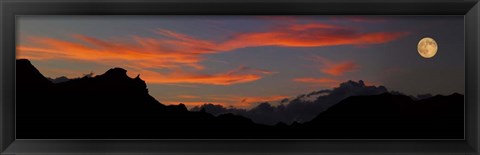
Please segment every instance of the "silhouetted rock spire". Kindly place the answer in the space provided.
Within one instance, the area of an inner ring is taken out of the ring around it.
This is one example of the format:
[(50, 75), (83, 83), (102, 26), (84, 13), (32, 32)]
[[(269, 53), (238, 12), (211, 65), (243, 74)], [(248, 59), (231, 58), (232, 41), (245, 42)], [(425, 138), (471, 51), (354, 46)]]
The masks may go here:
[(113, 68), (111, 69), (110, 69), (102, 75), (101, 76), (109, 78), (117, 79), (118, 78), (124, 79), (129, 78), (127, 74), (127, 70), (126, 70), (122, 68)]
[(138, 76), (134, 78), (128, 77), (126, 70), (121, 68), (113, 68), (98, 76), (78, 78), (55, 84), (49, 81), (27, 60), (17, 60), (17, 138), (32, 138), (79, 139), (86, 138), (91, 139), (133, 138), (137, 139), (154, 138), (222, 138), (228, 137), (227, 131), (233, 133), (245, 133), (241, 137), (255, 136), (247, 134), (264, 127), (254, 123), (249, 119), (239, 116), (228, 115), (216, 117), (207, 113), (190, 112), (184, 104), (165, 106), (148, 94), (146, 83)]
[(45, 87), (53, 84), (52, 83), (52, 82), (47, 79), (33, 66), (29, 60), (25, 59), (20, 59), (16, 61), (16, 80), (17, 86), (24, 87), (28, 87), (28, 89), (35, 89), (39, 87)]

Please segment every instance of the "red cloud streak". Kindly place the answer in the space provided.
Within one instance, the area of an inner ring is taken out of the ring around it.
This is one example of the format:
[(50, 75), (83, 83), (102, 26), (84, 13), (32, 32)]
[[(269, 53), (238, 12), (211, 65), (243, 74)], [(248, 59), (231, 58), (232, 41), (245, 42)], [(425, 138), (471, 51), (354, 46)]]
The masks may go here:
[(354, 28), (333, 25), (313, 23), (314, 24), (292, 25), (286, 28), (279, 28), (266, 32), (256, 32), (239, 34), (231, 39), (221, 44), (221, 49), (228, 50), (247, 47), (268, 46), (304, 47), (319, 47), (326, 46), (349, 45), (367, 45), (385, 43), (389, 42), (409, 34), (408, 32), (361, 32)]
[(273, 72), (262, 70), (247, 68), (241, 66), (236, 69), (221, 73), (211, 74), (203, 74), (181, 71), (183, 70), (178, 70), (165, 74), (147, 70), (139, 70), (142, 74), (142, 78), (146, 79), (148, 83), (163, 84), (176, 84), (180, 83), (189, 84), (199, 84), (222, 85), (229, 85), (243, 83), (252, 82), (260, 79), (269, 74), (273, 74)]
[(348, 62), (343, 62), (336, 64), (331, 64), (329, 65), (325, 68), (321, 69), (322, 72), (330, 75), (337, 76), (343, 75), (345, 72), (349, 72), (354, 70), (358, 68), (358, 65), (350, 61), (346, 61)]
[[(31, 36), (23, 40), (28, 41), (17, 46), (18, 57), (42, 61), (42, 60), (59, 59), (78, 60), (106, 64), (112, 66), (127, 67), (141, 74), (146, 81), (152, 83), (170, 84), (175, 83), (227, 85), (256, 81), (271, 73), (270, 72), (248, 68), (238, 68), (223, 73), (203, 74), (195, 72), (185, 72), (185, 67), (201, 70), (207, 69), (200, 63), (205, 60), (204, 55), (226, 52), (241, 48), (265, 46), (304, 47), (317, 47), (343, 45), (365, 45), (385, 43), (392, 41), (408, 34), (407, 32), (362, 32), (355, 28), (318, 23), (309, 24), (295, 24), (285, 27), (274, 28), (269, 31), (242, 33), (236, 34), (223, 41), (215, 41), (200, 39), (185, 34), (163, 29), (155, 30), (156, 34), (163, 36), (162, 38), (153, 38), (136, 36), (108, 39), (102, 39), (76, 34), (72, 35), (72, 39), (66, 40), (44, 37)], [(339, 75), (356, 68), (355, 64), (349, 62), (342, 64), (333, 64), (321, 71), (333, 75)], [(147, 69), (164, 69), (172, 71), (167, 74), (152, 71)]]
[(360, 66), (352, 61), (346, 60), (348, 61), (335, 62), (331, 60), (327, 59), (323, 57), (318, 56), (314, 56), (309, 58), (308, 58), (321, 64), (320, 69), (320, 71), (326, 74), (334, 76), (340, 76), (347, 72), (351, 72), (357, 70), (359, 67)]

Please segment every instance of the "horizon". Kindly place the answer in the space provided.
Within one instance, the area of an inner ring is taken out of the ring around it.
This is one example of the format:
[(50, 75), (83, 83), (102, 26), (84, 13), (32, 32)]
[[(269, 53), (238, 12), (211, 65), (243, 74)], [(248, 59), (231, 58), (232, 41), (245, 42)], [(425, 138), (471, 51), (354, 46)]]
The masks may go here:
[[(45, 77), (56, 78), (62, 76), (70, 78), (80, 77), (92, 72), (99, 76), (111, 68), (118, 67), (126, 69), (129, 77), (134, 77), (138, 74), (146, 82), (150, 94), (163, 104), (184, 104), (190, 109), (194, 106), (210, 103), (230, 107), (249, 109), (263, 102), (277, 101), (324, 89), (331, 89), (348, 80), (356, 81), (363, 80), (366, 85), (384, 86), (390, 91), (398, 91), (407, 95), (433, 94), (448, 95), (455, 93), (464, 94), (465, 89), (463, 16), (417, 16), (413, 17), (405, 16), (236, 16), (232, 18), (216, 16), (165, 16), (138, 18), (99, 17), (89, 18), (35, 17), (23, 16), (18, 19), (17, 46), (17, 59), (29, 59), (32, 63)], [(439, 43), (438, 55), (430, 59), (421, 58), (416, 49), (418, 41), (425, 36), (431, 36)]]
[[(464, 95), (463, 93), (455, 92), (453, 92), (449, 94), (429, 94), (431, 93), (423, 94), (406, 94), (402, 92), (397, 91), (388, 89), (388, 86), (380, 85), (369, 85), (363, 80), (357, 80), (359, 81), (352, 80), (348, 80), (340, 83), (338, 85), (328, 89), (319, 90), (315, 90), (317, 91), (321, 91), (337, 89), (339, 88), (341, 84), (348, 83), (362, 84), (366, 87), (370, 86), (379, 87), (384, 87), (389, 91), (385, 92), (385, 93), (397, 95), (403, 95), (413, 98), (411, 99), (416, 99), (421, 100), (436, 96), (448, 96), (456, 94)], [(258, 104), (267, 103), (274, 107), (277, 107), (281, 105), (286, 105), (289, 103), (285, 104), (281, 103), (281, 100), (288, 99), (289, 102), (293, 99), (306, 95), (310, 93), (314, 93), (315, 91), (312, 92), (305, 92), (301, 94), (294, 96), (287, 97), (276, 101), (273, 100), (269, 101), (263, 101), (258, 103)], [(219, 104), (212, 103), (206, 102), (207, 103), (200, 104), (193, 106), (190, 107), (186, 105), (187, 109), (190, 111), (195, 108), (200, 108), (205, 105), (212, 105), (219, 106), (223, 107), (227, 109), (239, 109), (250, 110), (255, 107), (255, 106), (247, 108), (240, 107), (226, 106)], [(107, 70), (105, 73), (99, 74), (94, 74), (90, 73), (83, 76), (71, 78), (65, 77), (66, 76), (56, 77), (59, 78), (64, 77), (68, 79), (68, 81), (73, 80), (85, 78), (85, 77), (92, 78), (102, 75), (109, 71), (109, 70), (121, 68), (119, 69), (125, 69), (121, 67), (115, 67)], [(56, 84), (53, 80), (57, 79), (56, 78), (46, 77), (44, 77), (53, 83)], [(431, 96), (430, 97), (422, 98), (419, 97), (423, 95)], [(166, 104), (167, 105), (175, 105), (184, 104), (180, 102), (181, 103), (175, 104)], [(30, 60), (26, 59), (16, 59), (19, 60), (26, 60), (30, 62), (32, 62)], [(126, 76), (132, 79), (136, 78), (135, 77), (131, 77), (127, 74)], [(146, 81), (142, 79), (140, 75), (139, 76), (140, 79), (147, 83)], [(164, 104), (161, 100), (160, 102), (157, 98), (156, 100), (158, 101), (162, 104)], [(60, 83), (64, 83), (62, 82), (57, 82)], [(128, 70), (126, 70), (127, 72), (128, 74)], [(328, 92), (327, 94), (324, 95), (328, 95)], [(274, 103), (277, 102), (279, 103)]]

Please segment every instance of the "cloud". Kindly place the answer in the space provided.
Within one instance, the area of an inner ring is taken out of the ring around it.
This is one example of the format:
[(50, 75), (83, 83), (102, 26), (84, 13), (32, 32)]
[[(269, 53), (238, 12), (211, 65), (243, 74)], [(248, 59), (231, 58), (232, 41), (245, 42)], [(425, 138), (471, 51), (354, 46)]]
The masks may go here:
[(230, 50), (247, 47), (270, 46), (301, 47), (319, 47), (345, 45), (369, 45), (389, 42), (409, 34), (408, 32), (361, 32), (356, 28), (325, 24), (321, 23), (312, 23), (308, 24), (295, 24), (288, 26), (285, 28), (274, 28), (270, 31), (262, 32), (254, 32), (238, 34), (231, 39), (225, 42), (220, 45), (221, 49), (226, 50)]
[(269, 102), (282, 100), (288, 97), (289, 96), (279, 95), (275, 95), (273, 96), (257, 97), (244, 97), (241, 102), (242, 103), (248, 103), (246, 104), (251, 105), (255, 103), (265, 102)]
[(192, 99), (199, 98), (199, 96), (191, 95), (179, 95), (176, 97), (184, 99)]
[(37, 46), (29, 45), (21, 45), (17, 46), (19, 57), (36, 60), (62, 59), (88, 61), (113, 65), (123, 66), (124, 64), (133, 65), (140, 68), (176, 68), (184, 66), (193, 67), (201, 70), (204, 67), (198, 64), (201, 60), (201, 57), (197, 54), (174, 51), (166, 47), (151, 45), (145, 45), (148, 39), (138, 40), (132, 43), (124, 41), (117, 41), (114, 39), (105, 41), (94, 38), (75, 34), (73, 38), (78, 40), (76, 41), (69, 41), (43, 37), (30, 37), (26, 39), (38, 45)]
[(336, 76), (340, 76), (347, 72), (351, 72), (356, 71), (359, 67), (359, 65), (354, 62), (350, 60), (335, 62), (331, 60), (327, 59), (323, 57), (318, 56), (314, 56), (308, 58), (320, 64), (321, 65), (320, 70), (322, 72), (329, 75)]
[[(243, 67), (224, 72), (209, 74), (202, 74), (197, 71), (210, 69), (202, 65), (206, 55), (233, 51), (240, 48), (267, 46), (296, 47), (318, 47), (344, 45), (368, 45), (386, 43), (407, 35), (407, 32), (362, 32), (360, 28), (355, 28), (321, 23), (293, 24), (277, 26), (265, 31), (238, 33), (228, 37), (224, 40), (217, 41), (201, 39), (185, 34), (165, 29), (157, 29), (152, 31), (159, 36), (149, 37), (132, 35), (125, 37), (98, 38), (79, 34), (73, 34), (67, 39), (58, 39), (46, 37), (28, 36), (17, 47), (18, 57), (40, 61), (44, 61), (54, 59), (75, 60), (99, 63), (114, 67), (123, 67), (140, 74), (148, 83), (171, 84), (197, 84), (228, 85), (252, 82), (271, 74), (271, 71)], [(333, 75), (340, 75), (346, 72), (354, 70), (357, 66), (351, 62), (345, 62), (340, 64), (332, 64), (322, 72)], [(151, 70), (169, 70), (167, 74)]]
[(346, 72), (352, 71), (358, 68), (358, 65), (350, 61), (346, 62), (344, 62), (337, 64), (332, 64), (327, 67), (328, 68), (321, 69), (322, 72), (330, 75), (337, 76), (343, 75)]
[[(191, 108), (191, 111), (198, 111), (204, 108), (208, 112), (217, 115), (225, 113), (232, 113), (241, 115), (249, 118), (258, 123), (270, 125), (274, 125), (280, 122), (290, 124), (296, 121), (301, 123), (304, 122), (309, 121), (333, 105), (350, 96), (375, 95), (388, 92), (384, 86), (375, 86), (367, 85), (361, 80), (357, 82), (351, 81), (343, 82), (334, 88), (316, 91), (310, 93), (297, 96), (288, 100), (283, 100), (284, 102), (277, 106), (273, 106), (268, 102), (264, 102), (248, 110), (236, 107), (226, 107), (223, 105), (217, 105), (209, 104), (198, 106)], [(285, 102), (289, 103), (284, 104)]]
[(153, 71), (147, 70), (141, 70), (141, 77), (150, 83), (157, 84), (175, 84), (179, 83), (186, 84), (198, 84), (221, 85), (229, 85), (243, 83), (252, 82), (260, 79), (267, 75), (273, 74), (273, 72), (258, 69), (254, 69), (242, 66), (238, 67), (238, 68), (224, 72), (212, 74), (204, 74), (192, 72), (188, 72), (181, 70), (173, 70), (168, 73), (161, 73)]
[[(162, 49), (162, 45), (156, 48), (156, 41), (146, 41), (149, 39), (143, 39), (137, 38), (138, 45), (126, 43), (114, 43), (114, 41), (104, 41), (93, 38), (80, 35), (74, 35), (75, 37), (87, 43), (86, 45), (79, 43), (65, 41), (49, 38), (32, 37), (28, 39), (45, 46), (42, 48), (35, 48), (24, 46), (18, 46), (19, 55), (23, 58), (38, 60), (59, 59), (68, 59), (90, 61), (116, 66), (128, 67), (132, 72), (136, 72), (142, 75), (141, 77), (149, 83), (160, 84), (172, 84), (176, 83), (199, 84), (227, 85), (250, 82), (263, 78), (264, 75), (272, 74), (273, 72), (265, 70), (251, 68), (244, 66), (223, 73), (209, 74), (203, 74), (192, 72), (187, 72), (183, 71), (182, 66), (192, 67), (201, 71), (204, 67), (198, 64), (202, 60), (199, 54), (186, 52), (177, 52), (170, 48)], [(171, 70), (170, 74), (158, 73), (147, 69), (164, 68)], [(190, 38), (182, 38), (185, 36), (169, 34), (178, 37), (184, 40), (193, 40)]]
[[(347, 72), (351, 72), (356, 71), (359, 67), (360, 66), (352, 61), (346, 60), (348, 61), (335, 62), (326, 58), (318, 56), (312, 56), (307, 58), (307, 59), (312, 60), (320, 64), (319, 70), (323, 73), (327, 74), (331, 76), (340, 76), (346, 73)], [(299, 78), (295, 78), (291, 81), (303, 83), (313, 84), (313, 86), (318, 86), (333, 87), (337, 86), (337, 84), (341, 82), (341, 80), (333, 78), (328, 78), (324, 77), (320, 78), (314, 77), (303, 77)]]

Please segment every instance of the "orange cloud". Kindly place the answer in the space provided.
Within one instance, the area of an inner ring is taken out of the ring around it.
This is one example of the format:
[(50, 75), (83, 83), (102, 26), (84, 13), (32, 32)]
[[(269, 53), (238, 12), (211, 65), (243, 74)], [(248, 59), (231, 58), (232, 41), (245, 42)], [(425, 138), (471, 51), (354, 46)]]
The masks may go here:
[(138, 67), (147, 68), (177, 68), (181, 66), (185, 66), (197, 68), (204, 68), (198, 64), (201, 60), (198, 54), (174, 52), (169, 51), (167, 48), (149, 46), (145, 47), (126, 42), (104, 41), (89, 37), (78, 35), (74, 35), (79, 41), (77, 42), (60, 40), (51, 38), (37, 37), (29, 37), (28, 40), (37, 44), (40, 46), (34, 46), (20, 45), (16, 47), (20, 58), (26, 58), (36, 60), (63, 59), (89, 61), (114, 65), (123, 66), (126, 64), (134, 65)]
[[(141, 74), (143, 79), (148, 83), (165, 84), (185, 83), (190, 84), (200, 84), (227, 85), (250, 82), (260, 79), (265, 75), (271, 74), (270, 71), (249, 68), (242, 66), (238, 68), (224, 73), (208, 74), (202, 74), (182, 71), (181, 67), (184, 66), (202, 70), (204, 67), (198, 64), (202, 60), (199, 54), (194, 51), (188, 52), (177, 52), (171, 48), (164, 48), (155, 41), (142, 38), (136, 38), (138, 44), (127, 43), (110, 41), (104, 41), (94, 38), (78, 35), (73, 36), (87, 44), (72, 42), (49, 38), (32, 37), (28, 39), (43, 46), (41, 47), (32, 47), (21, 45), (17, 47), (19, 57), (36, 60), (61, 59), (68, 59), (88, 61), (107, 64), (113, 66), (127, 67), (131, 71)], [(148, 70), (150, 68), (165, 68), (173, 71), (168, 74), (161, 73)], [(183, 38), (186, 36), (169, 34), (173, 36), (180, 37), (184, 40), (192, 40), (192, 38)]]
[(285, 28), (275, 28), (271, 31), (265, 32), (256, 32), (239, 34), (231, 39), (221, 44), (221, 49), (225, 50), (229, 50), (248, 47), (269, 46), (307, 47), (321, 47), (326, 46), (349, 45), (367, 45), (385, 43), (389, 42), (409, 34), (408, 32), (360, 32), (355, 28), (333, 25), (317, 23), (312, 23), (310, 24), (297, 24), (291, 25)]
[[(406, 35), (408, 32), (361, 32), (354, 28), (320, 23), (311, 23), (309, 24), (293, 24), (286, 27), (274, 28), (270, 31), (262, 32), (254, 32), (237, 34), (224, 41), (217, 42), (199, 39), (183, 34), (168, 30), (162, 29), (156, 30), (155, 33), (166, 37), (162, 39), (136, 36), (131, 36), (129, 40), (112, 39), (108, 40), (95, 38), (77, 34), (71, 36), (79, 41), (67, 41), (50, 38), (34, 37), (28, 37), (29, 41), (35, 43), (40, 46), (35, 46), (19, 45), (17, 48), (23, 58), (43, 59), (64, 58), (96, 61), (100, 60), (119, 59), (144, 62), (145, 61), (153, 67), (170, 67), (178, 65), (184, 65), (200, 69), (204, 68), (198, 64), (202, 60), (200, 54), (211, 54), (230, 51), (235, 49), (247, 47), (272, 46), (311, 47), (316, 47), (342, 45), (364, 45), (386, 43)], [(101, 57), (95, 56), (102, 53)]]
[(265, 102), (269, 102), (281, 100), (289, 97), (290, 96), (278, 95), (273, 95), (275, 96), (271, 96), (255, 97), (243, 97), (243, 100), (242, 98), (241, 103), (242, 103), (246, 104), (245, 103), (249, 105), (255, 103)]
[(321, 64), (321, 66), (320, 71), (326, 74), (328, 74), (334, 76), (340, 76), (347, 72), (351, 72), (357, 70), (359, 67), (360, 66), (352, 61), (348, 61), (334, 62), (330, 60), (323, 57), (318, 56), (314, 56), (307, 59), (311, 59)]
[(346, 61), (348, 62), (344, 62), (337, 64), (332, 64), (327, 68), (321, 69), (321, 71), (327, 74), (328, 74), (336, 76), (342, 75), (346, 72), (352, 71), (358, 68), (358, 65), (350, 61)]
[(341, 81), (339, 80), (328, 78), (318, 78), (306, 77), (304, 78), (297, 78), (293, 79), (293, 81), (298, 82), (304, 83), (308, 83), (316, 85), (323, 86), (334, 87), (338, 85)]
[(267, 71), (265, 70), (253, 69), (243, 66), (238, 67), (238, 68), (225, 72), (213, 74), (203, 74), (190, 72), (186, 72), (181, 70), (175, 70), (169, 73), (165, 74), (157, 72), (146, 70), (141, 70), (141, 78), (146, 80), (147, 82), (157, 84), (175, 84), (179, 83), (188, 84), (199, 84), (222, 85), (229, 85), (243, 83), (252, 82), (258, 80), (262, 78), (266, 75), (273, 74), (274, 72)]
[[(269, 31), (244, 33), (236, 34), (223, 41), (214, 41), (196, 38), (188, 35), (164, 29), (158, 29), (153, 32), (163, 37), (155, 38), (136, 36), (117, 38), (103, 39), (77, 34), (73, 34), (69, 40), (64, 40), (52, 38), (31, 36), (26, 38), (26, 43), (22, 42), (17, 47), (18, 58), (24, 58), (41, 61), (55, 59), (78, 60), (105, 64), (114, 67), (124, 67), (141, 75), (148, 83), (171, 84), (200, 84), (227, 85), (251, 82), (258, 80), (272, 73), (269, 71), (254, 69), (246, 67), (234, 69), (223, 73), (203, 74), (196, 72), (207, 69), (200, 63), (205, 61), (204, 55), (213, 54), (232, 51), (236, 49), (248, 47), (271, 46), (306, 47), (315, 47), (345, 45), (365, 45), (386, 43), (406, 35), (406, 32), (362, 32), (355, 28), (319, 23), (310, 23), (308, 24), (291, 24), (287, 26), (273, 28)], [(333, 75), (339, 75), (357, 68), (355, 64), (347, 62), (343, 64), (332, 64), (322, 72)], [(169, 73), (162, 73), (151, 70), (160, 69), (170, 71)], [(193, 72), (185, 72), (186, 68), (193, 68)]]
[(199, 98), (199, 96), (191, 95), (179, 95), (176, 97), (186, 99), (192, 99)]

